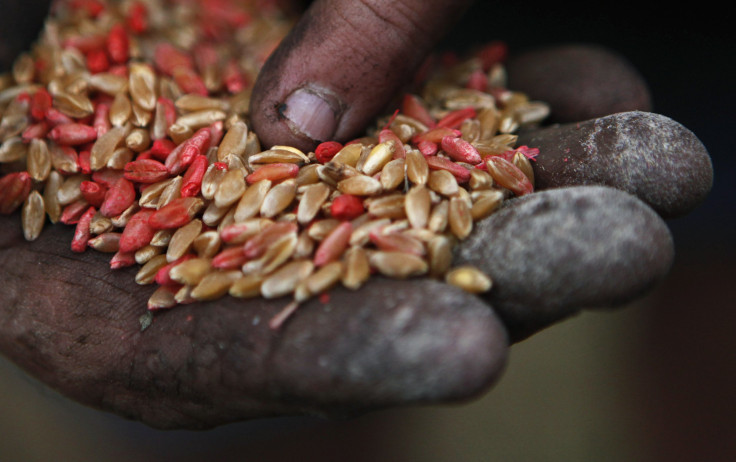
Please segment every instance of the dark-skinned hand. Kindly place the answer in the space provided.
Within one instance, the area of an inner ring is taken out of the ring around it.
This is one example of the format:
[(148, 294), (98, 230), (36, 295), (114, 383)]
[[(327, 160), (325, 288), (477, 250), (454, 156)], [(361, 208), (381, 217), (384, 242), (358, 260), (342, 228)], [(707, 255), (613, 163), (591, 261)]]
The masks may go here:
[[(242, 419), (289, 414), (351, 415), (382, 407), (469, 399), (487, 390), (501, 374), (510, 344), (583, 309), (619, 306), (643, 294), (665, 276), (673, 260), (673, 242), (663, 219), (687, 214), (703, 200), (712, 183), (712, 167), (705, 148), (691, 132), (668, 118), (649, 112), (649, 95), (639, 75), (620, 57), (595, 47), (569, 46), (542, 49), (509, 62), (509, 87), (550, 103), (556, 125), (522, 134), (518, 143), (539, 147), (542, 153), (534, 164), (538, 193), (516, 199), (480, 224), (456, 252), (456, 263), (472, 262), (492, 276), (494, 288), (482, 298), (428, 278), (402, 281), (374, 278), (356, 293), (342, 288), (331, 290), (329, 302), (307, 301), (279, 331), (269, 330), (268, 321), (287, 301), (222, 299), (214, 302), (190, 304), (157, 314), (152, 324), (143, 332), (139, 321), (153, 288), (135, 285), (133, 268), (110, 272), (106, 256), (92, 251), (74, 255), (68, 248), (74, 229), (60, 225), (47, 227), (35, 243), (24, 241), (17, 214), (0, 218), (0, 351), (21, 367), (74, 400), (162, 428), (204, 428)], [(459, 20), (467, 2), (432, 1), (315, 1), (265, 66), (255, 88), (251, 109), (253, 126), (265, 144), (288, 144), (307, 149), (323, 139), (345, 140), (358, 135), (393, 98), (444, 32)], [(4, 39), (0, 31), (0, 58), (5, 66), (20, 45)]]

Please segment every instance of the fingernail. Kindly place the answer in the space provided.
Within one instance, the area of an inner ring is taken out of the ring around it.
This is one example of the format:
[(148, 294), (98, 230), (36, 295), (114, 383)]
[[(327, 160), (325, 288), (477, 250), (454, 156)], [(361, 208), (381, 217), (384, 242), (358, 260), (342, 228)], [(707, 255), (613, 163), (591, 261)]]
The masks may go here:
[(338, 100), (331, 95), (308, 88), (300, 88), (289, 95), (280, 109), (281, 115), (286, 118), (291, 130), (298, 134), (306, 136), (315, 141), (326, 141), (332, 139), (337, 128), (340, 108)]

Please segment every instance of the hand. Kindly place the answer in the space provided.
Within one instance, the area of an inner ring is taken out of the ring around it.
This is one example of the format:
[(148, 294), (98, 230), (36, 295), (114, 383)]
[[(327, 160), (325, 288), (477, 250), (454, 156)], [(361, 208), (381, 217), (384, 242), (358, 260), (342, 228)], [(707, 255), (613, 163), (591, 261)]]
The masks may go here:
[[(315, 300), (304, 304), (279, 332), (270, 331), (266, 321), (281, 309), (285, 301), (244, 301), (227, 298), (214, 302), (182, 306), (159, 315), (144, 333), (138, 321), (151, 290), (133, 283), (134, 269), (109, 272), (106, 255), (90, 252), (74, 256), (68, 249), (73, 230), (62, 226), (47, 227), (37, 242), (25, 243), (16, 217), (0, 219), (0, 262), (4, 287), (0, 300), (0, 350), (31, 373), (76, 400), (161, 427), (206, 427), (244, 418), (304, 412), (337, 415), (402, 404), (467, 399), (487, 389), (501, 373), (510, 339), (519, 339), (584, 307), (617, 305), (638, 296), (664, 276), (672, 259), (672, 242), (665, 224), (649, 207), (629, 194), (605, 187), (579, 187), (538, 193), (518, 200), (483, 222), (458, 252), (458, 261), (473, 261), (492, 275), (496, 285), (487, 302), (434, 280), (393, 281), (375, 278), (357, 294), (343, 289), (332, 290), (328, 304)], [(587, 183), (614, 185), (638, 195), (645, 181), (633, 174), (644, 170), (654, 147), (656, 159), (677, 159), (671, 165), (665, 162), (654, 185), (675, 183), (663, 206), (650, 196), (639, 195), (660, 213), (684, 214), (697, 205), (709, 189), (711, 171), (706, 152), (690, 132), (669, 119), (644, 113), (632, 113), (525, 134), (524, 143), (543, 149), (534, 173), (550, 186)], [(254, 113), (276, 108), (297, 78), (281, 73), (284, 69), (298, 70), (286, 59), (303, 44), (327, 47), (308, 62), (323, 71), (333, 69), (326, 60), (340, 57), (330, 51), (366, 51), (349, 39), (370, 36), (373, 49), (384, 50), (367, 61), (354, 58), (346, 73), (328, 72), (334, 78), (356, 85), (330, 87), (331, 78), (319, 73), (319, 85), (341, 99), (334, 137), (348, 137), (368, 122), (418, 60), (413, 52), (428, 52), (437, 37), (414, 30), (415, 23), (436, 31), (437, 22), (450, 27), (447, 9), (428, 17), (429, 22), (396, 23), (391, 19), (411, 17), (376, 8), (388, 22), (365, 19), (365, 24), (383, 33), (338, 35), (334, 27), (317, 27), (320, 18), (337, 27), (336, 12), (353, 19), (345, 10), (325, 8), (330, 2), (319, 2), (265, 70), (261, 82), (274, 81), (275, 89), (260, 83), (254, 95)], [(312, 143), (271, 112), (272, 122), (257, 129), (269, 143)], [(380, 42), (390, 23), (406, 29), (406, 46)], [(603, 176), (612, 157), (624, 166), (626, 183), (618, 175)], [(679, 169), (698, 172), (695, 183), (676, 174)], [(334, 35), (315, 42), (315, 34), (329, 29)], [(624, 73), (616, 82), (630, 82), (636, 74)], [(553, 72), (549, 78), (559, 84), (569, 82)], [(602, 104), (596, 117), (613, 110)], [(606, 87), (610, 93), (627, 87)], [(563, 56), (558, 49), (548, 59)]]

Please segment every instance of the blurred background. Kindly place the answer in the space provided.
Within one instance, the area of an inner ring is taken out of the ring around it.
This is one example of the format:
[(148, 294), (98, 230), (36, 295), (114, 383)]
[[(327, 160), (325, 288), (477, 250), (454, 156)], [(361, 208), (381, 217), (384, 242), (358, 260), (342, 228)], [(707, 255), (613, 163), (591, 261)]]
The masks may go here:
[(582, 314), (514, 346), (505, 376), (496, 387), (480, 399), (463, 405), (418, 407), (378, 412), (345, 422), (306, 418), (273, 419), (227, 425), (207, 432), (159, 431), (78, 405), (39, 384), (8, 361), (0, 358), (0, 461), (121, 461), (276, 460), (425, 461), (736, 461), (736, 285), (733, 281), (736, 227), (736, 170), (733, 144), (736, 71), (732, 15), (701, 4), (679, 9), (603, 4), (580, 9), (480, 2), (468, 13), (468, 21), (456, 29), (445, 44), (460, 50), (494, 39), (506, 39), (513, 54), (541, 44), (576, 42), (599, 43), (623, 54), (639, 69), (651, 87), (655, 111), (681, 122), (701, 139), (713, 158), (716, 183), (707, 201), (690, 216), (668, 222), (674, 235), (677, 257), (668, 279), (645, 298), (617, 311)]

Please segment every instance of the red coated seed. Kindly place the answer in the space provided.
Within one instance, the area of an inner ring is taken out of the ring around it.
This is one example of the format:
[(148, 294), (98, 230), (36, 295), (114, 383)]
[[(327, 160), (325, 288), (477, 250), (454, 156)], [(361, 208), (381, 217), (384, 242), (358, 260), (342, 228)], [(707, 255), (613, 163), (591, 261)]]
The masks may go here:
[(193, 69), (194, 65), (192, 58), (190, 56), (173, 45), (169, 43), (159, 43), (154, 50), (154, 62), (157, 69), (161, 72), (169, 76), (173, 76), (175, 71), (180, 68)]
[(218, 121), (209, 126), (210, 135), (210, 139), (209, 146), (218, 146), (220, 143), (224, 135), (224, 124), (222, 121)]
[(451, 112), (444, 116), (441, 120), (437, 122), (437, 127), (445, 127), (457, 129), (461, 126), (462, 122), (468, 119), (473, 118), (477, 116), (476, 110), (472, 107), (468, 107), (463, 109), (459, 109)]
[(26, 172), (18, 172), (6, 175), (0, 179), (0, 214), (9, 214), (15, 211), (26, 199), (30, 193), (31, 185), (32, 181), (30, 175)]
[(91, 163), (90, 165), (91, 151), (89, 150), (84, 150), (79, 152), (77, 160), (79, 171), (85, 174), (91, 174)]
[(134, 203), (136, 198), (136, 191), (132, 182), (124, 178), (121, 178), (111, 186), (107, 192), (104, 200), (100, 208), (100, 213), (106, 217), (114, 217), (119, 215)]
[(110, 263), (110, 268), (114, 270), (135, 265), (136, 263), (135, 259), (135, 255), (132, 251), (131, 253), (119, 251), (112, 256)]
[(205, 154), (210, 145), (212, 135), (208, 126), (200, 129), (196, 132), (188, 139), (175, 148), (166, 158), (165, 165), (171, 174), (178, 174), (188, 167), (192, 162), (196, 156)]
[(100, 102), (95, 107), (93, 126), (97, 133), (98, 138), (105, 134), (111, 128), (111, 124), (109, 120), (110, 103)]
[(136, 34), (143, 34), (148, 28), (148, 12), (145, 4), (139, 1), (134, 1), (130, 7), (126, 19), (126, 24), (131, 31)]
[(363, 202), (359, 197), (348, 194), (342, 194), (334, 199), (330, 207), (330, 212), (333, 217), (342, 220), (351, 220), (363, 214), (364, 210)]
[(437, 170), (441, 169), (446, 170), (453, 174), (458, 182), (459, 183), (466, 183), (470, 178), (470, 171), (461, 165), (458, 164), (447, 158), (435, 156), (424, 157), (430, 169)]
[(223, 270), (227, 270), (240, 268), (248, 259), (243, 253), (242, 246), (232, 247), (225, 249), (219, 253), (211, 260), (211, 267)]
[(92, 180), (105, 186), (110, 188), (121, 178), (123, 178), (123, 172), (119, 170), (110, 169), (106, 168), (101, 170), (95, 171), (92, 175)]
[(419, 141), (416, 145), (417, 149), (421, 152), (423, 156), (427, 157), (430, 156), (434, 156), (439, 150), (438, 144), (430, 141)]
[(336, 260), (340, 257), (348, 246), (352, 232), (352, 224), (348, 221), (344, 221), (333, 230), (320, 244), (315, 253), (313, 261), (315, 265), (319, 267)]
[(271, 244), (289, 233), (296, 233), (298, 227), (295, 223), (285, 222), (277, 222), (270, 225), (259, 234), (248, 240), (244, 245), (242, 249), (243, 254), (246, 258), (251, 259), (257, 258), (263, 255)]
[(129, 57), (129, 38), (123, 26), (119, 24), (115, 24), (111, 29), (107, 38), (106, 46), (108, 54), (113, 62), (117, 64), (122, 64), (126, 63)]
[(249, 83), (247, 78), (240, 70), (236, 60), (231, 59), (227, 62), (223, 71), (223, 79), (226, 88), (230, 93), (235, 94), (241, 92), (247, 87)]
[(176, 148), (176, 144), (172, 141), (168, 139), (164, 138), (165, 139), (159, 139), (154, 141), (151, 147), (150, 152), (152, 156), (161, 161), (165, 161), (169, 154)]
[(265, 165), (259, 168), (252, 173), (246, 176), (246, 182), (249, 184), (253, 184), (259, 181), (266, 179), (276, 182), (290, 178), (295, 178), (299, 171), (299, 167), (297, 164), (283, 163), (274, 163)]
[(40, 139), (46, 136), (50, 128), (49, 124), (45, 121), (42, 121), (35, 124), (30, 125), (23, 131), (21, 136), (24, 142), (29, 142), (33, 139)]
[(86, 54), (87, 67), (90, 72), (94, 74), (104, 72), (108, 70), (110, 66), (110, 63), (107, 55), (105, 51), (97, 49), (91, 50)]
[(417, 96), (410, 94), (405, 94), (402, 101), (401, 112), (406, 115), (420, 122), (430, 128), (432, 128), (437, 124), (427, 109)]
[(319, 144), (315, 149), (315, 156), (318, 162), (323, 163), (323, 164), (328, 162), (344, 147), (341, 143), (334, 141), (327, 141)]
[(203, 96), (207, 96), (209, 93), (205, 84), (201, 77), (193, 70), (188, 68), (179, 67), (174, 72), (173, 78), (176, 83), (184, 92)]
[(488, 88), (488, 80), (487, 76), (482, 69), (478, 69), (470, 75), (466, 84), (466, 88), (482, 92), (486, 92)]
[(58, 109), (51, 107), (46, 111), (46, 120), (53, 126), (74, 123), (73, 119), (59, 111)]
[(459, 162), (469, 163), (474, 165), (480, 163), (482, 159), (478, 151), (474, 146), (464, 139), (451, 136), (446, 136), (442, 138), (441, 146), (444, 152), (448, 154), (453, 159)]
[(38, 121), (43, 120), (46, 116), (47, 112), (52, 106), (53, 101), (51, 95), (45, 88), (41, 88), (34, 94), (31, 100), (30, 113), (33, 118)]
[(124, 168), (124, 178), (134, 182), (150, 184), (161, 181), (169, 177), (169, 172), (165, 165), (158, 161), (151, 159), (141, 159), (139, 155), (137, 160), (127, 163)]
[(120, 240), (120, 250), (124, 252), (133, 252), (149, 244), (155, 234), (156, 230), (150, 226), (149, 221), (151, 216), (155, 210), (144, 208), (132, 216), (123, 230)]
[(95, 207), (89, 207), (82, 215), (77, 223), (73, 239), (71, 245), (71, 249), (73, 252), (80, 253), (86, 250), (90, 236), (90, 224), (92, 219), (96, 212)]
[(105, 198), (106, 193), (108, 188), (101, 185), (92, 181), (83, 181), (80, 185), (80, 190), (85, 200), (91, 205), (97, 207), (101, 206)]
[(487, 72), (495, 65), (503, 62), (506, 60), (508, 52), (508, 48), (505, 42), (499, 41), (492, 41), (486, 45), (477, 53), (481, 61), (483, 71)]
[(532, 193), (534, 188), (527, 176), (517, 167), (512, 163), (499, 156), (488, 156), (485, 160), (486, 167), (496, 183), (505, 188), (510, 190), (518, 196)]
[(405, 158), (406, 155), (403, 143), (394, 132), (389, 129), (383, 129), (379, 134), (379, 143), (389, 142), (390, 141), (394, 143), (394, 150), (393, 159)]
[(417, 144), (423, 141), (428, 141), (436, 144), (441, 143), (442, 139), (446, 136), (459, 137), (462, 135), (461, 131), (447, 127), (437, 127), (422, 133), (418, 134), (412, 137), (412, 143)]
[(91, 126), (75, 123), (70, 124), (56, 125), (48, 134), (49, 138), (59, 144), (64, 145), (73, 145), (73, 146), (85, 144), (93, 141), (97, 139), (97, 132), (95, 128)]
[(172, 268), (182, 263), (196, 257), (191, 254), (187, 254), (170, 263), (159, 269), (154, 278), (156, 283), (162, 286), (166, 286), (174, 284), (178, 284), (172, 279), (171, 280), (169, 273)]
[(200, 155), (195, 157), (195, 158), (183, 176), (181, 189), (180, 193), (182, 197), (193, 197), (198, 195), (201, 189), (202, 181), (208, 165), (208, 161), (206, 155)]
[(91, 205), (85, 201), (87, 200), (80, 199), (65, 206), (63, 210), (59, 221), (64, 224), (70, 225), (78, 223), (81, 217), (87, 210)]
[(190, 197), (181, 197), (173, 200), (163, 207), (154, 212), (149, 219), (149, 225), (155, 229), (174, 229), (185, 225), (191, 221), (193, 217), (193, 206), (201, 199)]

